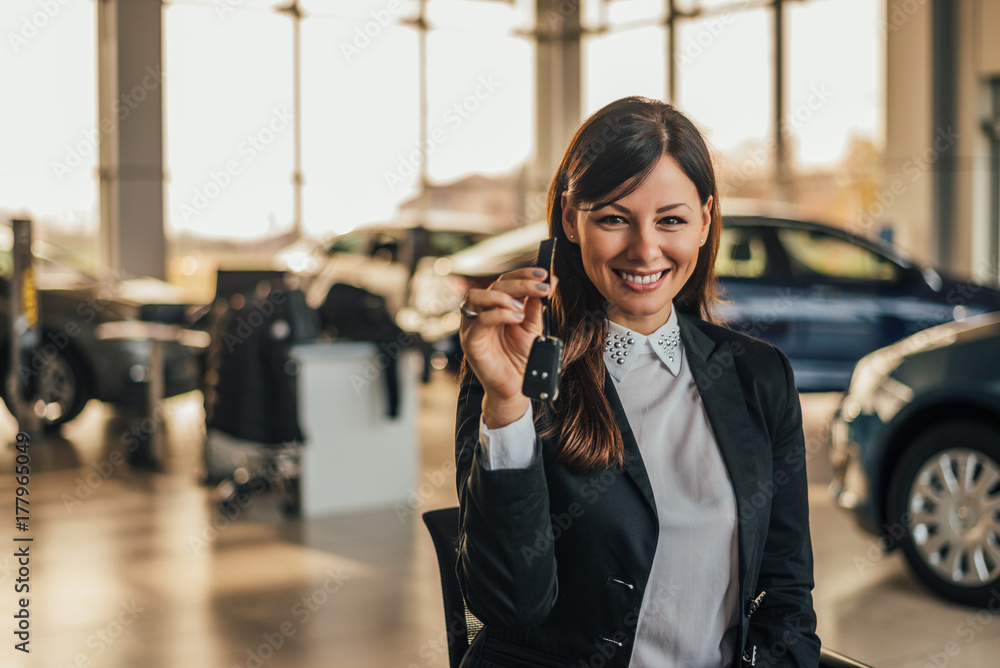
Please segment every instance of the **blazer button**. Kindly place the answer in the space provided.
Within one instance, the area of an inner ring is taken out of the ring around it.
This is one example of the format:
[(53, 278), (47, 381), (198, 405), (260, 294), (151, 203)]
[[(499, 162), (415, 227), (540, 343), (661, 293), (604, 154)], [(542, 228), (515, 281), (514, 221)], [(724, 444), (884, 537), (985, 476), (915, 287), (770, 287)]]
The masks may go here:
[(635, 588), (634, 584), (633, 584), (612, 576), (613, 577), (608, 577), (607, 582), (620, 585), (625, 587), (630, 590), (634, 590)]

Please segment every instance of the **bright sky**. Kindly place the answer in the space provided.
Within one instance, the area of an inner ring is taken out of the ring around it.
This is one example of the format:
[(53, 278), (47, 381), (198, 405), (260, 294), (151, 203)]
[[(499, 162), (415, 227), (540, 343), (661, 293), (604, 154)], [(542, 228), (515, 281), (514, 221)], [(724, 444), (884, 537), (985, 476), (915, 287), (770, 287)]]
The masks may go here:
[[(292, 219), (292, 31), (290, 18), (272, 10), (272, 0), (185, 0), (164, 7), (164, 66), (168, 223), (171, 230), (193, 229), (212, 236), (252, 237), (288, 229)], [(391, 216), (399, 202), (415, 194), (417, 171), (410, 159), (418, 134), (418, 55), (416, 31), (399, 23), (415, 13), (413, 0), (304, 0), (302, 32), (303, 96), (304, 228), (319, 236)], [(0, 211), (23, 211), (54, 224), (97, 230), (95, 20), (93, 0), (5, 0), (0, 7), (0, 89), (5, 93), (0, 126)], [(533, 138), (533, 44), (511, 33), (530, 22), (531, 0), (517, 0), (515, 5), (484, 0), (429, 0), (432, 30), (428, 39), (430, 178), (441, 183), (473, 173), (502, 174), (513, 172), (530, 157)], [(795, 160), (806, 167), (836, 164), (851, 135), (865, 135), (882, 144), (884, 37), (877, 26), (883, 3), (877, 0), (815, 0), (787, 5), (787, 111), (796, 133)], [(721, 154), (768, 136), (771, 113), (771, 13), (758, 9), (686, 23), (680, 34), (679, 107), (691, 116)], [(646, 27), (585, 38), (584, 115), (623, 95), (665, 96), (665, 35), (661, 28)], [(664, 0), (615, 0), (607, 14), (615, 22), (661, 17)], [(600, 20), (597, 2), (584, 0), (585, 21)], [(235, 163), (237, 173), (218, 191), (211, 184), (227, 181), (219, 174)]]

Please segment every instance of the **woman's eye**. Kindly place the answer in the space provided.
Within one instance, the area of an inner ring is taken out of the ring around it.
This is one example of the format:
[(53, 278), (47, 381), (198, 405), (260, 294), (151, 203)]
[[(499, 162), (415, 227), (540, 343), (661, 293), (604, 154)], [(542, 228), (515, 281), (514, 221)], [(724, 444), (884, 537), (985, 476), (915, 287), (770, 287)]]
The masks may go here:
[(627, 222), (623, 217), (615, 215), (608, 215), (601, 218), (599, 222), (607, 224), (619, 224)]
[(662, 218), (659, 222), (667, 225), (668, 226), (676, 226), (686, 224), (687, 221), (682, 218), (674, 216)]

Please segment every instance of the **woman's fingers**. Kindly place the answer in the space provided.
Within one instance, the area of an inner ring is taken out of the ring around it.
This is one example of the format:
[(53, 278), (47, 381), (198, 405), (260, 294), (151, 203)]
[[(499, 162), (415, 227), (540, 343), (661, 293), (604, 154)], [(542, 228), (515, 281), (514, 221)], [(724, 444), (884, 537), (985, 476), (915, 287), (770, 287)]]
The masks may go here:
[(467, 311), (482, 315), (490, 310), (501, 309), (520, 313), (524, 308), (524, 301), (504, 291), (488, 289), (473, 289), (468, 292), (462, 306)]

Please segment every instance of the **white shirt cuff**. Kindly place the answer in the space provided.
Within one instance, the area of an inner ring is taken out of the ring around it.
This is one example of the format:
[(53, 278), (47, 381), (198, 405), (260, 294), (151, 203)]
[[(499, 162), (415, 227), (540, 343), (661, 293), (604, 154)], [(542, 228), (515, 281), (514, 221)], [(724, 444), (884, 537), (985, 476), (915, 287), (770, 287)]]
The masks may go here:
[(485, 458), (483, 463), (488, 470), (517, 469), (525, 469), (533, 462), (536, 436), (533, 421), (533, 412), (530, 405), (521, 418), (505, 426), (494, 429), (488, 428), (481, 417), (479, 443)]

